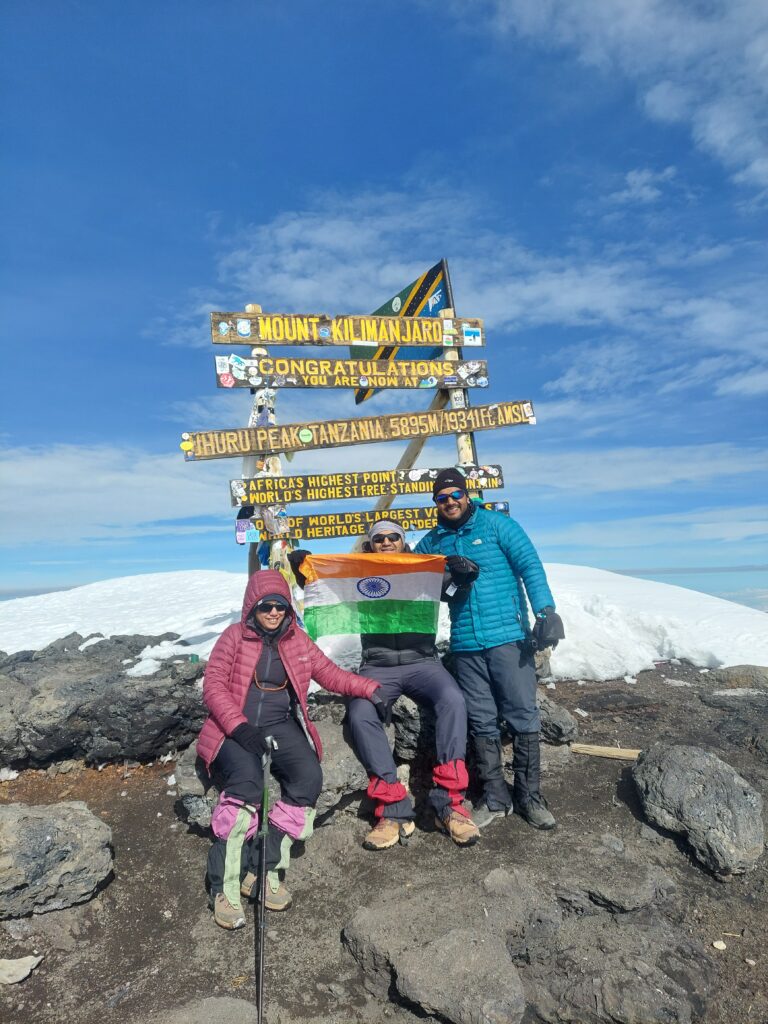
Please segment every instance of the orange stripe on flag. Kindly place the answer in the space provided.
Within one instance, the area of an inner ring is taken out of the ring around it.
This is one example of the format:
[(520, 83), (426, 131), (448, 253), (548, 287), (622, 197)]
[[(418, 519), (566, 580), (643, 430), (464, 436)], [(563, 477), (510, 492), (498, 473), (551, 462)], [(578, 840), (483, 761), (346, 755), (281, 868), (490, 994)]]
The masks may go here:
[(308, 583), (320, 579), (343, 578), (361, 578), (373, 576), (388, 576), (421, 572), (431, 572), (442, 575), (446, 559), (442, 556), (405, 553), (395, 555), (366, 553), (360, 554), (312, 555), (304, 559), (299, 568)]

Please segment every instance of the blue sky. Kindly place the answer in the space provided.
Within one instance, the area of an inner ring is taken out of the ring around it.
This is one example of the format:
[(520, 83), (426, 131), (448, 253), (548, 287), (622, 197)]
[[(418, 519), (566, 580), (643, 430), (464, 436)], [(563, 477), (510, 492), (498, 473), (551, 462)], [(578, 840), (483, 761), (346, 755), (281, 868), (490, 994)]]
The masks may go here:
[[(181, 430), (237, 426), (247, 421), (249, 396), (215, 389), (206, 313), (259, 301), (267, 311), (369, 312), (442, 256), (449, 259), (458, 312), (486, 318), (490, 383), (486, 401), (531, 398), (539, 425), (477, 435), (480, 461), (503, 463), (511, 507), (547, 560), (634, 570), (710, 570), (658, 576), (768, 608), (767, 492), (768, 296), (766, 277), (768, 10), (762, 0), (700, 4), (652, 0), (369, 2), (86, 3), (8, 0), (2, 11), (3, 265), (1, 288), (5, 360), (0, 427), (0, 574), (5, 595), (142, 572), (195, 568), (242, 569), (245, 555), (234, 543), (227, 480), (239, 475), (238, 459), (187, 465), (177, 447)], [(424, 408), (426, 396), (399, 391), (357, 409), (347, 392), (293, 392), (279, 396), (279, 422)], [(298, 455), (289, 472), (393, 467), (401, 446), (385, 444)], [(418, 465), (441, 466), (454, 460), (451, 440), (430, 440)]]

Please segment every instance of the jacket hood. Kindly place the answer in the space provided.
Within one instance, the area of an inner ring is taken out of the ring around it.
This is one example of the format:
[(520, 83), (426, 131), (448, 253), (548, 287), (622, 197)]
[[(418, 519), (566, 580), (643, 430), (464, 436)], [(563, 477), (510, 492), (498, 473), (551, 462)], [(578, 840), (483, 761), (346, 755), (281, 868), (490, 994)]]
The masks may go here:
[(257, 572), (250, 576), (245, 592), (241, 614), (241, 623), (244, 628), (248, 617), (260, 599), (267, 594), (279, 594), (284, 596), (289, 605), (292, 606), (291, 594), (287, 582), (279, 571), (266, 569)]

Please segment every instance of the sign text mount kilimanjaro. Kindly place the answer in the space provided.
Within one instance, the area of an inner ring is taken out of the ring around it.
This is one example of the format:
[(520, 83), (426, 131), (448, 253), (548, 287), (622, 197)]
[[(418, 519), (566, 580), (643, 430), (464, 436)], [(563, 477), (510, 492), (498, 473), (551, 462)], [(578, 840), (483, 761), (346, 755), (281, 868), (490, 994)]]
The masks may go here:
[(184, 433), (180, 446), (187, 460), (214, 459), (270, 452), (288, 452), (329, 448), (358, 444), (494, 429), (501, 427), (536, 423), (531, 401), (515, 401), (458, 409), (431, 410), (423, 412), (304, 423)]
[(485, 344), (483, 321), (476, 318), (433, 318), (351, 315), (331, 317), (326, 314), (282, 314), (213, 312), (211, 316), (211, 336), (214, 344), (287, 345), (397, 345), (437, 347), (479, 347)]

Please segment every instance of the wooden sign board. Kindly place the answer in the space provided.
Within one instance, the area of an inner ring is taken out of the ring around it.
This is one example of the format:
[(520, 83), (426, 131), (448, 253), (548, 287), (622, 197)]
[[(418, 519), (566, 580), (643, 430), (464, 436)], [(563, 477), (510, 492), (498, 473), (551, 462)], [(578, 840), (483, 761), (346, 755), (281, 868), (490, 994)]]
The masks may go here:
[[(383, 518), (399, 523), (406, 531), (427, 531), (436, 525), (437, 513), (435, 506), (412, 508), (389, 509), (385, 512), (365, 511), (308, 515), (304, 516), (284, 516), (280, 531), (265, 531), (263, 519), (256, 517), (236, 521), (236, 542), (242, 544), (272, 539), (276, 537), (306, 540), (331, 539), (338, 537), (365, 535), (376, 520)], [(508, 502), (482, 503), (482, 508), (509, 514)]]
[(425, 412), (393, 414), (344, 420), (319, 421), (293, 424), (183, 433), (180, 445), (187, 461), (243, 456), (267, 452), (284, 453), (322, 449), (359, 444), (496, 429), (502, 427), (536, 423), (531, 401), (514, 401), (459, 409), (430, 410)]
[[(320, 501), (377, 497), (384, 494), (431, 494), (434, 481), (440, 469), (412, 469), (408, 470), (389, 470), (296, 476), (269, 476), (230, 481), (232, 506), (262, 506), (281, 505), (309, 501)], [(497, 465), (483, 466), (471, 466), (456, 467), (466, 477), (468, 487), (472, 490), (498, 489), (504, 485), (501, 467)]]
[(441, 359), (397, 361), (365, 359), (336, 360), (317, 358), (280, 358), (264, 357), (244, 358), (234, 353), (227, 356), (215, 356), (217, 386), (223, 388), (337, 388), (341, 387), (386, 389), (425, 388), (483, 388), (488, 386), (487, 363), (481, 360), (457, 362)]
[(277, 314), (237, 312), (213, 312), (211, 316), (211, 336), (214, 344), (283, 345), (399, 345), (437, 347), (479, 347), (485, 344), (483, 320), (476, 318), (443, 318), (352, 315), (331, 317), (326, 314)]

